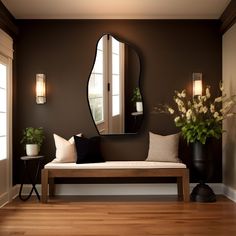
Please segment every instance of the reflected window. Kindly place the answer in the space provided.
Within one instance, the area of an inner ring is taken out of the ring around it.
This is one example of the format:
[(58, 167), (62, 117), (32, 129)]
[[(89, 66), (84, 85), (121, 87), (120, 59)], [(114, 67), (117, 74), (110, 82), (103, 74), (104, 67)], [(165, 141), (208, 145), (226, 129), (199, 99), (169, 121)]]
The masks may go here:
[(101, 39), (98, 44), (97, 50), (97, 54), (93, 70), (90, 77), (89, 82), (89, 101), (92, 114), (96, 124), (102, 123), (104, 120), (104, 96), (103, 87), (104, 79), (103, 68), (104, 60), (103, 39)]
[(132, 100), (134, 88), (139, 88), (140, 64), (140, 60), (137, 53), (129, 44), (119, 41), (112, 36), (108, 34), (103, 36), (98, 42), (96, 50), (96, 58), (89, 78), (88, 87), (88, 100), (92, 116), (96, 126), (100, 134), (112, 134), (135, 133), (139, 130), (142, 120), (142, 112), (138, 117), (136, 114), (136, 102)]
[(124, 76), (122, 70), (124, 62), (123, 56), (124, 54), (124, 48), (123, 43), (121, 43), (112, 37), (105, 35), (99, 40), (97, 48), (97, 52), (94, 67), (92, 71), (91, 75), (89, 79), (89, 85), (88, 90), (90, 107), (95, 122), (98, 128), (98, 124), (105, 132), (123, 132), (124, 126), (124, 120), (123, 103), (121, 94), (124, 89), (122, 86), (123, 84)]

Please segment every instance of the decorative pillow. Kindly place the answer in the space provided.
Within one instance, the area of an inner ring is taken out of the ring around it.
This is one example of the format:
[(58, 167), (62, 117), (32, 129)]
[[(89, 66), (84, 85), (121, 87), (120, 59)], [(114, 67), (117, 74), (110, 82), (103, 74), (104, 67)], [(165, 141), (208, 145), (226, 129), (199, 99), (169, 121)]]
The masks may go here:
[(148, 156), (146, 160), (146, 161), (161, 162), (181, 162), (178, 158), (178, 153), (179, 137), (179, 133), (177, 134), (170, 135), (164, 136), (156, 134), (149, 132), (149, 149)]
[[(77, 158), (75, 145), (74, 138), (75, 137), (72, 137), (68, 140), (65, 139), (55, 134), (53, 134), (56, 148), (56, 158), (51, 162), (67, 163), (72, 162), (70, 163), (75, 163)], [(82, 134), (78, 134), (78, 136), (82, 137)]]
[(100, 147), (100, 136), (89, 138), (74, 136), (75, 143), (77, 154), (77, 159), (76, 163), (78, 164), (85, 163), (91, 163), (104, 162), (104, 161), (101, 154)]

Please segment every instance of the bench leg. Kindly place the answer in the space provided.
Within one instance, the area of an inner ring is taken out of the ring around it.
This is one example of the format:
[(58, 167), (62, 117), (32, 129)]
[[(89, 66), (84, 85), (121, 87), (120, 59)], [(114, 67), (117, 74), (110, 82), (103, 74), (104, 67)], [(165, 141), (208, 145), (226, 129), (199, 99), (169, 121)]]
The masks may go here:
[(48, 170), (46, 169), (42, 169), (41, 174), (41, 195), (42, 193), (41, 199), (42, 203), (47, 203), (48, 193)]
[(49, 196), (53, 197), (55, 193), (55, 189), (54, 178), (49, 178)]
[(183, 200), (183, 178), (181, 177), (177, 177), (177, 191), (179, 200)]
[(189, 170), (187, 169), (183, 177), (183, 199), (185, 202), (189, 202), (190, 198), (190, 188), (189, 184), (190, 186), (189, 181)]
[(178, 177), (177, 178), (177, 185), (178, 195), (179, 199), (184, 201), (186, 202), (190, 201), (189, 200), (190, 195), (189, 197), (190, 192), (189, 187), (189, 170), (185, 170), (187, 171), (182, 175), (184, 176)]

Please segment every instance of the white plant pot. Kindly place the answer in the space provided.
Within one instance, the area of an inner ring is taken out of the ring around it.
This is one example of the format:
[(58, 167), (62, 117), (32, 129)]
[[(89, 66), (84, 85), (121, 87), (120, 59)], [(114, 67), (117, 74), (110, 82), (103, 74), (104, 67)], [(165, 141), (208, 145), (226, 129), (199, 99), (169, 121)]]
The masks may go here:
[(137, 112), (143, 112), (143, 106), (142, 102), (136, 102), (136, 108)]
[(39, 149), (38, 144), (26, 144), (26, 152), (27, 156), (37, 156), (39, 152)]

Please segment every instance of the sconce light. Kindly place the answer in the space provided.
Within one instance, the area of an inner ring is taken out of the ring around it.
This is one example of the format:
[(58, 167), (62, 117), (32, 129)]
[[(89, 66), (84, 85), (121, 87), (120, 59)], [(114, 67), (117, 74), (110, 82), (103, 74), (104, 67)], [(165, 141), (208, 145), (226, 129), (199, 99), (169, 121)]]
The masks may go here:
[(196, 96), (200, 95), (201, 97), (202, 93), (202, 73), (193, 73), (193, 97)]
[(42, 104), (46, 103), (46, 81), (45, 74), (36, 74), (36, 103), (38, 104)]

